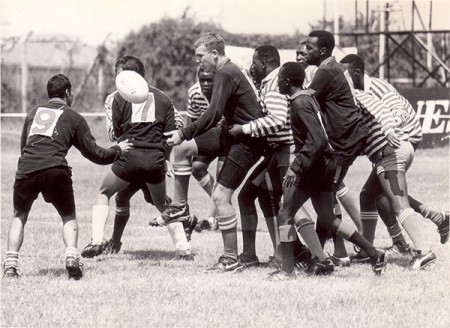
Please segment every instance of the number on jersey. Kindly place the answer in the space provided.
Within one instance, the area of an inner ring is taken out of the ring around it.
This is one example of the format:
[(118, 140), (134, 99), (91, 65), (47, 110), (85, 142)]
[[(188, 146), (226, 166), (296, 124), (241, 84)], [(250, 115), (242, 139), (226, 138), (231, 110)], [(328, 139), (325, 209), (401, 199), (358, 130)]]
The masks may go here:
[(30, 129), (29, 137), (35, 135), (41, 135), (49, 137), (52, 137), (55, 127), (59, 119), (63, 112), (63, 110), (59, 109), (55, 109), (43, 107), (39, 107), (37, 110)]
[(155, 121), (155, 102), (153, 93), (149, 93), (148, 96), (147, 100), (143, 103), (139, 104), (132, 104), (132, 112), (131, 123), (142, 123), (147, 122), (151, 123)]

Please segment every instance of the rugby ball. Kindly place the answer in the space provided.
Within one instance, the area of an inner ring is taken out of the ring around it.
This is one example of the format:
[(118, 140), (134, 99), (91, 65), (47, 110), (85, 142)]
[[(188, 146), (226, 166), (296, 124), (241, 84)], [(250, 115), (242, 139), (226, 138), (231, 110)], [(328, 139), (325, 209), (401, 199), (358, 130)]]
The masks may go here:
[(127, 101), (133, 103), (142, 103), (146, 101), (148, 97), (149, 90), (148, 85), (146, 81), (142, 76), (137, 73), (129, 70), (125, 70), (118, 73), (115, 81), (117, 90), (122, 97)]

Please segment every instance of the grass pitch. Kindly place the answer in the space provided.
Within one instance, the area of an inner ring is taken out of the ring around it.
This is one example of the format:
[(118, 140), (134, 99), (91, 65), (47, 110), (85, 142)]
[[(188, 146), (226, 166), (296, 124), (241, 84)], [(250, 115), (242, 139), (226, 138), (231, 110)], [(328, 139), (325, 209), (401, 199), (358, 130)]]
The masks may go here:
[[(23, 274), (19, 280), (1, 278), (1, 327), (274, 327), (450, 327), (449, 294), (450, 244), (441, 245), (434, 225), (429, 221), (423, 221), (423, 230), (438, 258), (437, 263), (428, 270), (419, 272), (405, 271), (406, 260), (390, 263), (383, 277), (375, 277), (369, 265), (354, 265), (349, 268), (337, 268), (333, 275), (326, 277), (307, 277), (300, 274), (296, 281), (276, 283), (263, 280), (271, 269), (253, 269), (237, 274), (205, 274), (203, 270), (216, 261), (222, 250), (221, 234), (216, 232), (193, 233), (192, 244), (197, 255), (194, 262), (179, 261), (166, 229), (149, 227), (147, 223), (149, 218), (157, 214), (156, 209), (145, 203), (140, 193), (132, 199), (131, 217), (124, 234), (122, 250), (119, 254), (83, 260), (85, 277), (79, 281), (68, 280), (64, 265), (64, 247), (61, 236), (61, 222), (56, 211), (39, 197), (33, 206), (25, 232), (25, 238), (20, 257)], [(408, 176), (410, 194), (436, 209), (449, 210), (449, 148), (440, 148), (431, 150), (419, 150)], [(80, 227), (79, 246), (80, 251), (90, 240), (90, 212), (100, 179), (108, 167), (97, 166), (87, 161), (75, 149), (70, 151), (68, 159), (72, 167), (78, 219)], [(12, 189), (19, 150), (20, 122), (16, 124), (2, 122), (1, 195), (1, 253), (4, 260), (8, 229), (12, 214)], [(370, 165), (367, 159), (360, 157), (350, 170), (346, 183), (352, 192), (357, 195), (370, 171)], [(207, 197), (193, 178), (189, 195), (191, 212), (202, 218), (206, 210)], [(260, 260), (265, 262), (272, 253), (270, 239), (263, 219), (258, 226), (257, 247)], [(380, 247), (391, 246), (385, 226), (379, 222), (375, 244)], [(102, 146), (110, 145), (103, 136), (104, 122), (90, 121)], [(109, 238), (111, 234), (114, 205), (112, 201), (105, 237)], [(168, 191), (172, 194), (172, 181), (168, 180)], [(348, 244), (348, 252), (352, 253), (352, 247)], [(327, 244), (327, 250), (331, 252), (331, 245)], [(239, 235), (240, 249), (243, 241)]]

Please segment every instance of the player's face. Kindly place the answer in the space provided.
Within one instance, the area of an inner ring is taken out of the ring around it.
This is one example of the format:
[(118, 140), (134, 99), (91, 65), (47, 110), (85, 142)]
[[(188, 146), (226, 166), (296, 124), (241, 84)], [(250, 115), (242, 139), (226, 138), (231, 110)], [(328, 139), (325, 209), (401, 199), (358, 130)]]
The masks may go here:
[(214, 73), (201, 72), (199, 75), (199, 80), (200, 86), (202, 91), (205, 95), (212, 94), (213, 82)]
[(308, 38), (305, 45), (306, 45), (306, 62), (310, 65), (312, 65), (319, 66), (321, 61), (320, 52), (320, 50), (318, 44), (318, 38), (316, 37), (308, 37)]
[(363, 76), (364, 76), (359, 69), (355, 69), (352, 64), (343, 64), (347, 69), (350, 76), (353, 82), (355, 88), (358, 89), (363, 90), (363, 82), (362, 84)]
[(205, 45), (201, 45), (195, 49), (195, 51), (196, 61), (203, 70), (207, 72), (214, 71), (216, 67), (216, 63), (217, 53), (216, 51), (212, 51), (212, 52), (207, 49)]
[(251, 71), (256, 82), (259, 83), (264, 79), (266, 75), (265, 72), (265, 65), (263, 61), (259, 57), (257, 52), (255, 52), (252, 59), (252, 64), (250, 70)]
[(284, 69), (282, 68), (281, 68), (278, 75), (278, 84), (279, 92), (282, 94), (288, 94), (288, 81), (284, 73)]
[(306, 45), (302, 44), (297, 48), (296, 55), (296, 61), (300, 64), (304, 66), (304, 67), (308, 65), (306, 61), (306, 57), (307, 53), (306, 49)]

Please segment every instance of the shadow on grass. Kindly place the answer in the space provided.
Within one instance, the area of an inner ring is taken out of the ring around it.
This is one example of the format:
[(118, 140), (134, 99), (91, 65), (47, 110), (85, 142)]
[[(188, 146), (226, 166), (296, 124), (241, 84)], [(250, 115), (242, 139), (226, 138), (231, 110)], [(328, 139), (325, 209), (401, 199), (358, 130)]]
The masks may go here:
[(35, 274), (30, 274), (30, 276), (52, 276), (56, 277), (67, 276), (67, 271), (63, 268), (49, 268), (45, 269), (41, 269)]
[(124, 251), (123, 255), (127, 255), (130, 256), (134, 259), (143, 260), (169, 260), (178, 259), (178, 255), (176, 251), (170, 251), (164, 250), (153, 249), (149, 250), (136, 250)]

